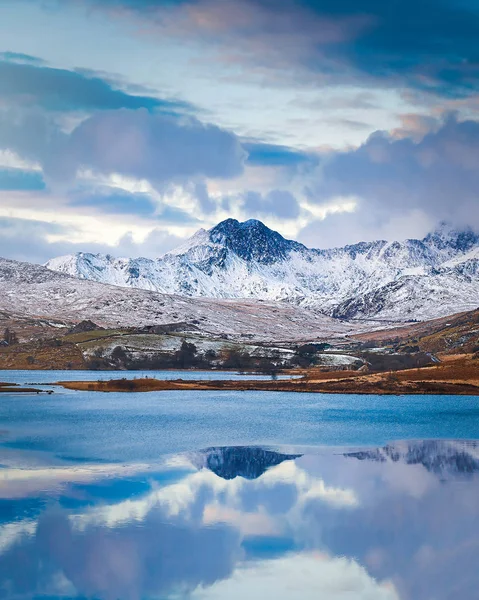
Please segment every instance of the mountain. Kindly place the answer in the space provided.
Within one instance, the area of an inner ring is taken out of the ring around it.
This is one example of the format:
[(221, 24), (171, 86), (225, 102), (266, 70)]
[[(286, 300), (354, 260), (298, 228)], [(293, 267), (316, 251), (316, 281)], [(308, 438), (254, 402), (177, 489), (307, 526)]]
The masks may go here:
[(124, 287), (137, 288), (192, 297), (227, 298), (251, 298), (282, 302), (316, 309), (336, 318), (353, 319), (375, 319), (395, 321), (433, 318), (476, 308), (479, 304), (479, 236), (471, 230), (455, 230), (444, 224), (423, 239), (388, 242), (381, 240), (325, 250), (311, 249), (297, 242), (286, 239), (256, 219), (241, 223), (233, 219), (228, 219), (207, 231), (201, 230), (179, 248), (157, 259), (135, 258), (114, 258), (109, 255), (81, 253), (52, 259), (45, 265), (50, 269), (76, 277)]
[(129, 289), (88, 280), (82, 280), (36, 265), (0, 258), (0, 311), (15, 315), (17, 320), (26, 317), (39, 318), (52, 327), (61, 327), (63, 321), (68, 323), (91, 320), (98, 325), (111, 328), (168, 324), (170, 326), (177, 325), (181, 331), (199, 331), (213, 336), (223, 334), (253, 338), (257, 340), (307, 340), (346, 334), (353, 332), (353, 326), (340, 322), (311, 309), (286, 304), (282, 305), (252, 300), (246, 301), (217, 300), (170, 295), (141, 289)]

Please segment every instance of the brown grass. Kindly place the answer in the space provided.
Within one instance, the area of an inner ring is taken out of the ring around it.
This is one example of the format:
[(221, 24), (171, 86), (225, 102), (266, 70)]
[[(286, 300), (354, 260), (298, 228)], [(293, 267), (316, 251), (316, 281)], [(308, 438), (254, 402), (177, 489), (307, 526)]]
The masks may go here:
[(299, 379), (272, 381), (268, 380), (247, 381), (229, 380), (190, 381), (149, 379), (97, 381), (59, 382), (63, 387), (77, 390), (111, 392), (141, 392), (175, 390), (202, 390), (271, 391), (328, 393), (385, 394), (456, 394), (479, 395), (479, 360), (466, 356), (437, 366), (386, 373), (367, 374), (343, 371), (323, 373), (312, 370), (307, 376)]
[(0, 369), (5, 370), (13, 369), (30, 370), (47, 370), (56, 369), (60, 370), (77, 369), (86, 369), (86, 364), (80, 349), (73, 343), (63, 343), (57, 347), (52, 339), (40, 341), (18, 344), (8, 347), (0, 348)]
[(459, 352), (473, 352), (479, 344), (479, 309), (433, 320), (412, 324), (398, 328), (353, 335), (352, 338), (363, 342), (373, 342), (377, 344), (390, 344), (394, 339), (396, 344), (406, 345), (418, 345), (421, 351), (435, 353), (445, 353), (455, 354)]

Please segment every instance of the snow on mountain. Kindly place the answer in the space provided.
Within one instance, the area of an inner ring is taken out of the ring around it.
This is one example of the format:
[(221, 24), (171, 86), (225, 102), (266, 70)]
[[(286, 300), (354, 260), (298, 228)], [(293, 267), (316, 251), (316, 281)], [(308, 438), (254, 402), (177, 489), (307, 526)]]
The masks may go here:
[(356, 332), (358, 327), (331, 318), (311, 309), (285, 304), (270, 303), (252, 300), (248, 301), (216, 300), (168, 295), (141, 289), (130, 289), (74, 278), (64, 273), (55, 272), (44, 267), (0, 258), (0, 310), (26, 316), (59, 319), (72, 322), (90, 319), (99, 325), (107, 327), (132, 326), (179, 323), (205, 334), (213, 336), (223, 334), (246, 337), (261, 341), (313, 340)]
[(479, 304), (479, 236), (470, 230), (456, 231), (444, 224), (422, 240), (406, 240), (402, 242), (374, 241), (325, 250), (310, 249), (297, 242), (286, 239), (255, 219), (241, 223), (233, 219), (227, 219), (208, 231), (202, 229), (178, 249), (154, 260), (144, 258), (128, 259), (82, 253), (53, 259), (46, 264), (47, 268), (80, 278), (124, 287), (137, 288), (192, 297), (227, 298), (255, 298), (313, 308), (335, 317), (392, 320), (427, 319), (476, 308)]

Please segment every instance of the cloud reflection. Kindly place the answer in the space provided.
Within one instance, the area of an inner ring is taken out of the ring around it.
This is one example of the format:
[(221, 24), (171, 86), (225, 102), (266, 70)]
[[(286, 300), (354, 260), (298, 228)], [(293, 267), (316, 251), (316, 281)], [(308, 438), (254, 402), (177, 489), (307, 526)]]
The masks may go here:
[[(229, 478), (223, 478), (206, 468), (208, 460), (193, 459), (188, 472), (183, 458), (181, 474), (173, 460), (167, 468), (176, 473), (177, 479), (168, 479), (164, 473), (148, 473), (149, 489), (131, 496), (133, 487), (125, 484), (124, 497), (114, 502), (100, 495), (75, 510), (65, 510), (57, 506), (44, 508), (36, 522), (26, 518), (15, 530), (13, 522), (2, 526), (11, 537), (0, 549), (0, 597), (7, 598), (17, 595), (53, 594), (80, 597), (140, 599), (154, 597), (205, 600), (272, 597), (276, 598), (390, 600), (473, 598), (479, 582), (475, 558), (479, 550), (478, 455), (474, 444), (443, 442), (413, 442), (370, 451), (305, 455), (291, 460), (246, 449), (215, 450), (215, 469), (221, 456), (235, 460), (220, 465)], [(235, 469), (242, 473), (259, 475), (252, 479), (235, 475)], [(65, 488), (62, 492), (66, 498), (76, 490)], [(252, 464), (260, 458), (271, 463)]]

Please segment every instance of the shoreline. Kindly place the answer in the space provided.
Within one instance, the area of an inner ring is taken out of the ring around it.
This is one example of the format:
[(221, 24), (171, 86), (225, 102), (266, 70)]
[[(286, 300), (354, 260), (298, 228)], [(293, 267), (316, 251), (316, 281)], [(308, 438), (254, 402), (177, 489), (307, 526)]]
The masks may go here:
[[(205, 391), (264, 391), (310, 393), (392, 395), (462, 395), (479, 396), (479, 359), (476, 355), (464, 354), (444, 358), (442, 362), (431, 366), (393, 371), (383, 371), (363, 372), (355, 370), (324, 370), (320, 368), (296, 369), (282, 372), (282, 378), (260, 379), (250, 378), (228, 379), (155, 379), (155, 372), (137, 379), (116, 376), (115, 380), (105, 378), (106, 372), (97, 373), (100, 379), (66, 381), (62, 380), (43, 384), (32, 383), (31, 386), (42, 385), (57, 386), (77, 391), (114, 392)], [(21, 392), (52, 393), (52, 390), (39, 390), (35, 388), (21, 388), (14, 384), (0, 383), (0, 391), (14, 393)], [(264, 375), (256, 372), (257, 376)]]
[(51, 394), (54, 392), (51, 390), (43, 390), (35, 388), (27, 387), (20, 387), (18, 384), (14, 383), (0, 382), (0, 394), (3, 393), (23, 394), (27, 393), (46, 394)]
[(350, 378), (336, 379), (320, 382), (303, 379), (275, 381), (253, 380), (246, 381), (230, 380), (158, 380), (149, 379), (94, 381), (60, 381), (53, 384), (71, 390), (109, 393), (113, 392), (126, 393), (138, 393), (169, 391), (236, 391), (240, 392), (257, 391), (307, 393), (348, 394), (379, 395), (466, 395), (479, 396), (479, 386), (473, 383), (440, 381), (391, 382), (365, 381), (358, 378)]

